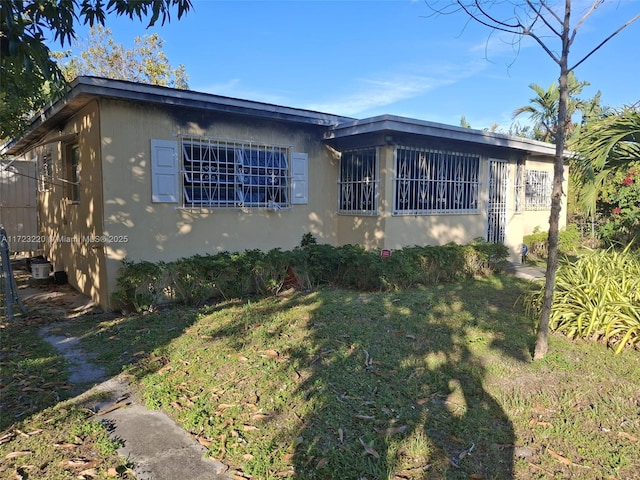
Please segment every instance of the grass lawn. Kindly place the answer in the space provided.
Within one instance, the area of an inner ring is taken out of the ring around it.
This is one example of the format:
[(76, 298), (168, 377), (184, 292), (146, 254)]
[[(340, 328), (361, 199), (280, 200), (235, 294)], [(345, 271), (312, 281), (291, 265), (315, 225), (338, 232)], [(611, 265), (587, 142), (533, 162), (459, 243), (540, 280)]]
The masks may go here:
[(44, 479), (48, 480), (105, 478), (106, 477), (127, 479), (134, 478), (126, 460), (117, 454), (118, 443), (109, 440), (107, 430), (103, 424), (93, 419), (93, 412), (69, 401), (72, 385), (67, 381), (66, 362), (55, 349), (38, 336), (38, 328), (51, 319), (17, 320), (10, 323), (3, 318), (0, 322), (0, 480)]
[[(568, 341), (560, 336), (551, 336), (551, 352), (542, 362), (530, 362), (535, 338), (535, 322), (525, 317), (519, 299), (532, 284), (506, 275), (485, 279), (391, 293), (366, 293), (327, 289), (310, 292), (292, 292), (276, 297), (227, 302), (198, 309), (176, 308), (147, 315), (79, 319), (63, 329), (82, 337), (85, 350), (97, 353), (97, 362), (118, 374), (123, 368), (136, 377), (148, 406), (166, 410), (240, 478), (269, 479), (534, 479), (539, 478), (640, 479), (640, 352), (632, 349), (617, 356), (603, 345)], [(4, 324), (2, 348), (2, 432), (0, 436), (0, 478), (16, 478), (16, 473), (34, 471), (62, 442), (83, 443), (96, 460), (96, 476), (131, 476), (124, 463), (117, 463), (97, 428), (86, 413), (75, 430), (63, 436), (62, 429), (73, 409), (58, 400), (65, 379), (59, 377), (61, 359), (38, 343), (34, 325)], [(26, 476), (20, 478), (79, 478), (57, 458), (50, 465), (50, 476)], [(46, 396), (23, 390), (29, 384), (55, 394)], [(48, 439), (33, 447), (25, 444), (38, 439)]]

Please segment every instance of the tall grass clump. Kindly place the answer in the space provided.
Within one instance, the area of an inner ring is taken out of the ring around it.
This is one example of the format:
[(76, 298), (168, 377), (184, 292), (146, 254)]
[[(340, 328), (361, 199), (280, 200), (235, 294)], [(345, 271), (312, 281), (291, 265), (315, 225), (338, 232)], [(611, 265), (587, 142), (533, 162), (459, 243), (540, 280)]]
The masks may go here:
[[(575, 263), (564, 262), (557, 271), (555, 291), (550, 320), (550, 328), (563, 333), (571, 338), (585, 338), (603, 341), (616, 348), (616, 353), (620, 353), (626, 346), (640, 347), (640, 256), (628, 247), (624, 251), (608, 250), (592, 251), (582, 256)], [(543, 288), (529, 295), (527, 305), (530, 311), (539, 312), (543, 296)]]

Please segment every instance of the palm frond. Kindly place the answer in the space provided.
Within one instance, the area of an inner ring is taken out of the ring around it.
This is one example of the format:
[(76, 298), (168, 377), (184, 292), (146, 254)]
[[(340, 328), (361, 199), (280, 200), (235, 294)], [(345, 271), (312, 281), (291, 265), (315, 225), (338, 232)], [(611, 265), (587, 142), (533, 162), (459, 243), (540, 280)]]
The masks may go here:
[(608, 176), (619, 170), (628, 168), (629, 164), (640, 160), (640, 109), (628, 107), (620, 111), (592, 122), (582, 128), (578, 137), (572, 145), (575, 155), (572, 162), (573, 174), (582, 186), (581, 197), (581, 203), (590, 211), (595, 210), (595, 202), (597, 195)]

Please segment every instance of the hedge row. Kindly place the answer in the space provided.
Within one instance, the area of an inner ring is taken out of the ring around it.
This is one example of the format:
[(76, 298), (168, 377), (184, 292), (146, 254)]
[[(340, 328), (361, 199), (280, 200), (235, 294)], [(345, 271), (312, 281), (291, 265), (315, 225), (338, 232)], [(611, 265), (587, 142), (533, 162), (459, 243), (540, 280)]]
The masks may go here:
[(316, 243), (314, 238), (306, 234), (300, 247), (287, 252), (276, 249), (266, 252), (251, 249), (240, 253), (221, 252), (217, 254), (197, 255), (172, 262), (123, 261), (114, 298), (120, 307), (140, 311), (152, 309), (159, 305), (170, 303), (197, 305), (220, 298), (238, 298), (250, 295), (275, 295), (285, 288), (311, 289), (324, 285), (364, 291), (389, 291), (417, 285), (431, 285), (491, 274), (502, 269), (508, 256), (508, 250), (504, 245), (475, 241), (467, 245), (450, 244), (443, 246), (416, 246), (394, 251), (391, 256), (383, 258), (380, 250), (367, 250), (358, 245), (334, 246)]

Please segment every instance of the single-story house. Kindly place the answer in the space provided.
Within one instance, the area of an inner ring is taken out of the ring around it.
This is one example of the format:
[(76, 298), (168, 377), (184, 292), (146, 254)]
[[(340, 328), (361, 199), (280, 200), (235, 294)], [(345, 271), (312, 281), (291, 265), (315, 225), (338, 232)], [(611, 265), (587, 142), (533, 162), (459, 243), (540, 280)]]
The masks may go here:
[(39, 112), (24, 136), (9, 143), (2, 153), (36, 162), (38, 169), (38, 205), (42, 250), (56, 271), (65, 271), (70, 283), (108, 310), (122, 259), (168, 261), (193, 255), (250, 249), (293, 249), (308, 231), (320, 242), (336, 245), (359, 244), (372, 249), (397, 249), (407, 246), (470, 242), (478, 237), (508, 245), (514, 261), (519, 259), (523, 236), (548, 225), (555, 146), (533, 140), (390, 115), (358, 119), (247, 100), (96, 77), (78, 77), (63, 98)]

